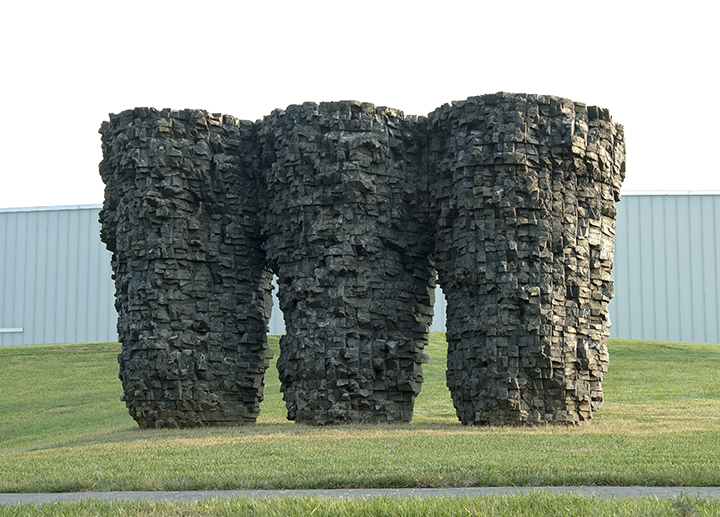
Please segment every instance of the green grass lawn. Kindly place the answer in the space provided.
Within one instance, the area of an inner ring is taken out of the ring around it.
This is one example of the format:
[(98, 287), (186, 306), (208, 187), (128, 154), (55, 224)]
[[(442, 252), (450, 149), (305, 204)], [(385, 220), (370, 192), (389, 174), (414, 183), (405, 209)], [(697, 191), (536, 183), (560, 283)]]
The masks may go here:
[[(288, 488), (493, 486), (498, 485), (635, 485), (720, 486), (720, 345), (614, 340), (609, 343), (611, 364), (605, 383), (606, 404), (588, 427), (498, 428), (463, 427), (457, 422), (444, 381), (444, 334), (433, 333), (428, 351), (430, 359), (412, 423), (316, 428), (287, 423), (274, 364), (266, 376), (266, 397), (256, 427), (139, 431), (120, 401), (121, 389), (117, 374), (118, 343), (6, 347), (0, 349), (0, 492), (38, 492), (103, 490), (160, 490)], [(270, 338), (277, 357), (277, 336)]]
[(435, 516), (537, 516), (544, 517), (581, 516), (585, 517), (630, 515), (635, 516), (681, 516), (720, 515), (720, 500), (634, 498), (605, 499), (568, 494), (531, 493), (533, 494), (494, 495), (479, 497), (449, 497), (400, 499), (388, 497), (379, 497), (364, 499), (341, 499), (310, 497), (281, 497), (256, 499), (242, 498), (226, 498), (187, 503), (140, 501), (136, 502), (108, 502), (88, 501), (39, 505), (25, 504), (4, 508), (0, 506), (0, 516), (62, 516), (93, 517), (100, 515), (173, 517), (192, 516), (276, 516), (305, 517), (309, 515), (316, 517), (333, 516), (413, 517), (426, 515)]

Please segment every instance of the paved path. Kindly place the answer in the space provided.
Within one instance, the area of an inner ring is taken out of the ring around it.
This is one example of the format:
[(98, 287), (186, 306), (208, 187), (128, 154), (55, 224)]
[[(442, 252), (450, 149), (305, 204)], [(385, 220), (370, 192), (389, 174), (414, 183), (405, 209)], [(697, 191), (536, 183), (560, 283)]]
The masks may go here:
[(278, 496), (313, 496), (342, 498), (361, 498), (377, 496), (404, 497), (426, 497), (466, 495), (472, 497), (493, 494), (524, 493), (538, 491), (544, 491), (556, 493), (575, 493), (583, 495), (595, 495), (606, 498), (617, 497), (646, 497), (673, 498), (683, 496), (706, 498), (720, 498), (720, 487), (479, 487), (473, 488), (420, 489), (345, 489), (323, 490), (238, 490), (216, 491), (186, 491), (96, 492), (12, 494), (0, 494), (0, 504), (7, 505), (22, 503), (32, 503), (39, 504), (60, 501), (75, 501), (85, 499), (94, 499), (102, 501), (125, 500), (144, 500), (186, 502), (199, 501), (210, 498), (231, 497), (245, 497), (254, 498)]

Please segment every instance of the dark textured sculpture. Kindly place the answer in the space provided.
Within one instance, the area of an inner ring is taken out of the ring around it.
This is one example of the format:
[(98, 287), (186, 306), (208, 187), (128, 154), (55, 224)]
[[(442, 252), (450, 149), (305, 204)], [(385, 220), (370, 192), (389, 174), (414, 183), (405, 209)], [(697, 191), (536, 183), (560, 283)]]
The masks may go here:
[(555, 422), (576, 423), (587, 420), (603, 401), (601, 382), (609, 361), (606, 346), (610, 325), (607, 306), (614, 292), (610, 275), (614, 245), (615, 206), (624, 172), (623, 128), (612, 123), (607, 111), (551, 96), (496, 94), (472, 99), (440, 108), (428, 116), (429, 143), (428, 164), (436, 234), (435, 258), (440, 284), (447, 298), (448, 383), (459, 419), (466, 424), (502, 424)]
[(139, 108), (114, 115), (102, 127), (104, 159), (99, 169), (106, 184), (105, 204), (101, 212), (102, 238), (113, 255), (112, 264), (115, 280), (119, 338), (123, 346), (118, 362), (127, 406), (140, 427), (200, 426), (210, 424), (236, 425), (256, 421), (263, 392), (263, 377), (272, 354), (265, 341), (271, 305), (271, 274), (266, 267), (258, 217), (258, 191), (253, 165), (254, 125), (225, 116), (214, 116), (201, 111), (176, 111)]
[(466, 424), (584, 423), (602, 403), (601, 377), (606, 369), (615, 207), (624, 173), (623, 131), (604, 110), (556, 97), (499, 93), (446, 105), (426, 117), (406, 117), (399, 111), (351, 101), (291, 106), (252, 123), (201, 111), (176, 111), (139, 108), (114, 115), (102, 127), (104, 159), (100, 166), (107, 196), (101, 216), (102, 238), (112, 252), (121, 343), (120, 370), (127, 406), (141, 427), (245, 424), (256, 420), (269, 354), (266, 341), (271, 273), (278, 275), (278, 297), (286, 325), (278, 366), (289, 419), (307, 423), (409, 421), (422, 380), (423, 351), (432, 317), (435, 270), (447, 299), (448, 382), (459, 419)]
[(286, 335), (282, 338), (278, 369), (290, 419), (309, 423), (411, 420), (415, 396), (420, 392), (421, 370), (434, 301), (434, 271), (429, 259), (431, 241), (426, 180), (422, 172), (422, 140), (413, 130), (412, 122), (395, 111), (355, 102), (295, 105), (266, 117), (259, 132), (264, 149), (261, 168), (266, 186), (266, 207), (262, 210), (268, 260), (278, 276), (278, 299), (286, 321)]

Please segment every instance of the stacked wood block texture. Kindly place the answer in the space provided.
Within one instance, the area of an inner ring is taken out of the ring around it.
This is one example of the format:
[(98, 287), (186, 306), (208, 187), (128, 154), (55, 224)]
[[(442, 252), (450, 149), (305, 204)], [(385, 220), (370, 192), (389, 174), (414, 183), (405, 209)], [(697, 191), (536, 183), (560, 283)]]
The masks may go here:
[(101, 128), (104, 158), (100, 168), (106, 188), (101, 237), (113, 254), (119, 334), (123, 347), (119, 360), (126, 404), (141, 427), (240, 425), (256, 421), (270, 354), (266, 341), (272, 274), (277, 275), (279, 304), (287, 324), (277, 364), (289, 420), (316, 425), (350, 422), (409, 421), (421, 387), (436, 275), (447, 299), (448, 384), (459, 420), (472, 425), (586, 424), (603, 402), (602, 377), (607, 368), (608, 304), (613, 295), (612, 268), (616, 206), (625, 172), (623, 128), (603, 109), (552, 96), (497, 93), (442, 106), (426, 117), (407, 116), (396, 110), (353, 101), (296, 104), (253, 123), (199, 110), (174, 111), (137, 108), (112, 116)]
[(440, 284), (447, 298), (448, 383), (459, 420), (466, 424), (585, 423), (603, 402), (602, 377), (608, 366), (607, 340), (609, 333), (608, 303), (614, 291), (610, 275), (614, 245), (615, 204), (619, 200), (625, 162), (622, 126), (614, 124), (606, 111), (558, 97), (502, 94), (472, 98), (439, 108), (428, 116), (429, 150), (427, 156), (435, 225), (435, 258)]
[(119, 361), (125, 400), (131, 415), (142, 428), (245, 424), (256, 421), (263, 395), (263, 378), (271, 356), (266, 337), (271, 305), (271, 273), (267, 269), (259, 233), (257, 180), (252, 166), (254, 126), (231, 117), (190, 110), (178, 111), (138, 108), (114, 115), (101, 128), (104, 157), (99, 169), (106, 186), (104, 206), (100, 214), (102, 238), (113, 255), (112, 264), (115, 280), (119, 338), (123, 346)]
[(401, 112), (356, 101), (293, 106), (265, 117), (261, 129), (267, 207), (262, 210), (268, 259), (278, 277), (278, 299), (286, 322), (286, 335), (281, 338), (278, 369), (290, 420), (309, 423), (410, 421), (422, 380), (421, 364), (428, 359), (423, 352), (433, 314), (435, 273), (430, 261), (430, 233), (427, 182), (421, 171), (423, 140), (414, 130), (414, 119), (406, 119)]

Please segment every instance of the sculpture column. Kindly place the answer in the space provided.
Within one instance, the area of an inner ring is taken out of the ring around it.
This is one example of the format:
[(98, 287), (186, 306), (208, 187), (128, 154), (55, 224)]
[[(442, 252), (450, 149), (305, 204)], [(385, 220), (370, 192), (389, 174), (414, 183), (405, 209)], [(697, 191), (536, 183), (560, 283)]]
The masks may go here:
[(623, 126), (613, 122), (608, 110), (576, 103), (571, 149), (567, 161), (571, 160), (578, 178), (578, 240), (587, 256), (587, 269), (581, 270), (582, 279), (576, 300), (578, 310), (575, 328), (577, 337), (576, 358), (579, 374), (574, 386), (575, 392), (584, 401), (580, 406), (580, 418), (589, 418), (589, 412), (599, 409), (603, 402), (602, 379), (608, 364), (607, 340), (610, 334), (610, 322), (608, 305), (614, 294), (614, 283), (611, 277), (615, 244), (616, 204), (620, 199), (620, 189), (625, 173), (625, 150)]
[(436, 223), (436, 263), (440, 283), (447, 299), (448, 383), (459, 419), (465, 424), (517, 425), (554, 422), (576, 424), (586, 422), (602, 402), (601, 376), (607, 367), (607, 303), (612, 295), (611, 270), (615, 203), (624, 174), (624, 147), (622, 127), (611, 122), (607, 112), (557, 97), (500, 93), (476, 97), (441, 107), (429, 115), (428, 169), (434, 219)]
[(267, 269), (259, 233), (257, 180), (253, 167), (255, 129), (251, 123), (199, 110), (174, 111), (137, 108), (112, 116), (101, 127), (104, 158), (99, 168), (106, 186), (105, 203), (100, 215), (102, 239), (113, 254), (112, 265), (115, 279), (119, 337), (123, 347), (119, 359), (126, 406), (141, 428), (244, 424), (255, 422), (262, 398), (264, 373), (272, 354), (265, 342), (270, 309), (271, 275)]
[(401, 112), (352, 101), (296, 105), (269, 115), (262, 123), (261, 138), (263, 146), (262, 168), (267, 190), (267, 206), (262, 208), (268, 258), (278, 278), (279, 303), (285, 317), (286, 333), (280, 341), (281, 353), (277, 364), (290, 420), (312, 424), (350, 422), (409, 421), (422, 380), (421, 365), (428, 358), (422, 351), (427, 342), (434, 301), (434, 271), (428, 259), (431, 237), (429, 229), (426, 177), (420, 173), (424, 138), (415, 131), (416, 119), (405, 118)]

